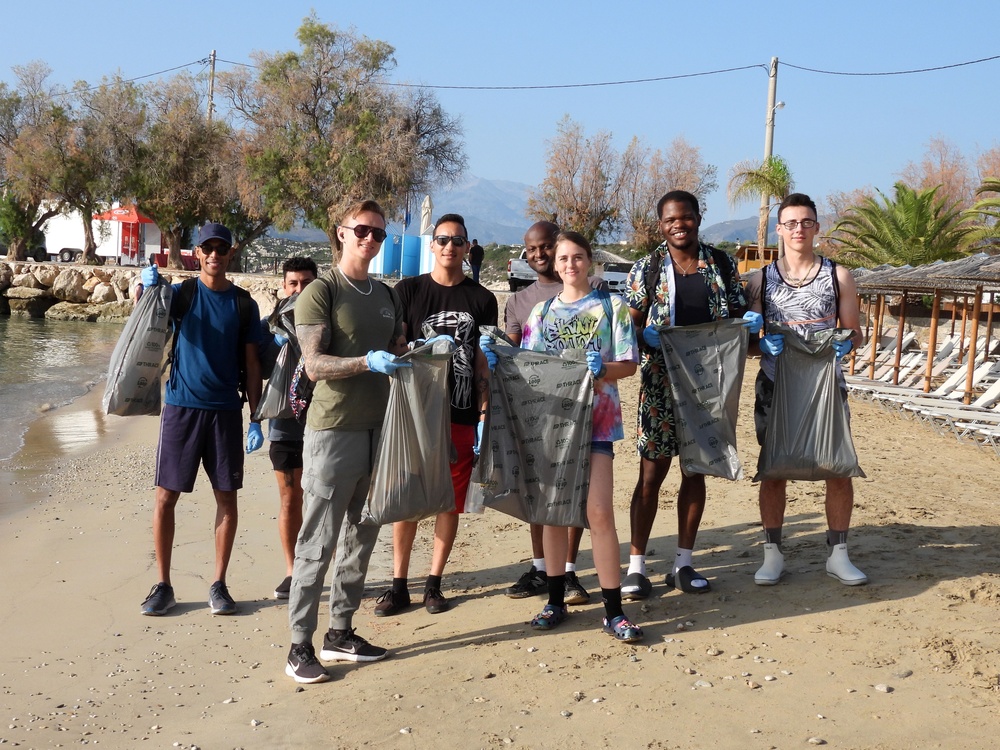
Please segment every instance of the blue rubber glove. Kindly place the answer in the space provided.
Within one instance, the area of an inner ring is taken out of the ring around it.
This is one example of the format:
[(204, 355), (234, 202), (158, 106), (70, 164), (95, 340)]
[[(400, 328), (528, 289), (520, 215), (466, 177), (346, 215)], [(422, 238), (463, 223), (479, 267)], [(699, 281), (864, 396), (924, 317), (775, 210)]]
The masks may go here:
[(259, 449), (263, 444), (264, 440), (260, 423), (251, 422), (248, 430), (246, 446), (246, 453), (249, 454)]
[(593, 351), (586, 351), (586, 358), (588, 367), (596, 378), (602, 377), (606, 368), (599, 352)]
[(473, 452), (475, 456), (480, 456), (480, 449), (482, 442), (484, 427), (484, 421), (479, 421), (476, 430), (476, 439), (473, 448)]
[(498, 357), (491, 347), (492, 341), (491, 337), (484, 335), (479, 338), (479, 345), (487, 360), (489, 370), (492, 372), (498, 363)]
[(648, 346), (658, 350), (661, 346), (660, 334), (656, 328), (652, 326), (648, 326), (643, 330), (642, 335), (643, 339)]
[(287, 343), (288, 338), (283, 336), (279, 334), (274, 334), (274, 342), (276, 346), (280, 347)]
[(767, 334), (760, 340), (760, 350), (766, 354), (773, 356), (777, 356), (783, 351), (784, 341), (783, 334)]
[(141, 272), (140, 277), (143, 286), (148, 288), (156, 285), (159, 278), (158, 267), (154, 264), (144, 268)]
[(426, 344), (433, 344), (437, 342), (447, 341), (455, 345), (455, 340), (451, 335), (441, 334), (428, 339), (427, 339), (422, 343)]
[(843, 341), (834, 341), (832, 345), (836, 355), (837, 359), (841, 359), (851, 351), (853, 347), (852, 339), (848, 339)]
[(370, 371), (392, 376), (398, 368), (405, 367), (413, 367), (409, 362), (401, 362), (393, 355), (385, 351), (370, 351), (366, 356), (366, 363)]
[(759, 334), (763, 324), (763, 318), (761, 314), (753, 311), (748, 311), (743, 315), (744, 324), (748, 329), (750, 334)]

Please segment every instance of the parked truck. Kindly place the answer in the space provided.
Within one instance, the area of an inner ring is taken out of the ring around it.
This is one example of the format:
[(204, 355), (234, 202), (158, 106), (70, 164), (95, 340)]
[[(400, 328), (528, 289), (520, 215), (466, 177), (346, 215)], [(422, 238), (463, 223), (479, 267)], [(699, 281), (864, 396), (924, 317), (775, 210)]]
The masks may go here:
[(537, 272), (529, 266), (527, 259), (527, 250), (522, 250), (518, 258), (513, 258), (509, 260), (507, 269), (509, 286), (511, 292), (516, 292), (520, 288), (528, 286), (537, 280)]

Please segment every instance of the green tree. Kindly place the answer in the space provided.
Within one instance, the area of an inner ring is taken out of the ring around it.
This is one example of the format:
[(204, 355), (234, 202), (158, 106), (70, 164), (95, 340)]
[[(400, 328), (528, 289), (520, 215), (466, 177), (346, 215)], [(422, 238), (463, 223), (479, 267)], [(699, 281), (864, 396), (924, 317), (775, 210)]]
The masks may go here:
[(973, 227), (965, 238), (965, 247), (978, 251), (995, 252), (1000, 245), (1000, 178), (987, 178), (977, 190), (976, 194), (980, 198), (968, 209), (968, 214), (977, 219), (977, 225)]
[(17, 83), (13, 88), (0, 81), (0, 235), (8, 246), (8, 259), (25, 261), (28, 252), (41, 246), (42, 229), (47, 221), (61, 211), (61, 204), (50, 195), (40, 174), (33, 170), (23, 173), (20, 166), (26, 159), (44, 162), (47, 156), (44, 152), (46, 139), (41, 135), (50, 125), (50, 101), (62, 91), (46, 82), (51, 70), (43, 63), (35, 62), (25, 66), (12, 67)]
[(878, 192), (878, 198), (869, 197), (850, 209), (835, 226), (838, 262), (851, 267), (863, 266), (872, 267), (887, 263), (896, 266), (925, 264), (939, 260), (953, 260), (963, 256), (962, 250), (974, 225), (969, 216), (958, 209), (956, 204), (947, 204), (937, 195), (938, 187), (915, 191), (901, 182), (896, 182), (893, 198)]
[(187, 73), (149, 85), (145, 89), (148, 117), (148, 128), (142, 146), (135, 197), (137, 208), (156, 222), (168, 246), (168, 267), (183, 268), (180, 250), (187, 232), (208, 220), (221, 219), (227, 200), (221, 175), (229, 128), (224, 122), (207, 120), (204, 97), (198, 81)]
[(326, 25), (311, 14), (297, 30), (300, 51), (275, 54), (254, 53), (257, 73), (243, 69), (220, 76), (220, 85), (230, 103), (234, 124), (246, 131), (244, 155), (248, 178), (244, 197), (255, 196), (264, 213), (280, 228), (287, 229), (302, 218), (325, 231), (335, 249), (335, 228), (344, 208), (356, 201), (370, 197), (380, 202), (391, 216), (405, 205), (406, 196), (424, 191), (439, 180), (453, 180), (465, 167), (459, 122), (446, 114), (430, 91), (401, 93), (386, 84), (387, 75), (395, 65), (394, 50), (389, 44)]
[[(749, 160), (737, 163), (731, 170), (727, 187), (727, 198), (732, 206), (753, 200), (761, 201), (757, 241), (758, 247), (762, 249), (766, 247), (770, 211), (792, 192), (794, 183), (791, 171), (786, 161), (779, 156), (772, 156), (762, 161)], [(767, 202), (761, 200), (763, 195)]]

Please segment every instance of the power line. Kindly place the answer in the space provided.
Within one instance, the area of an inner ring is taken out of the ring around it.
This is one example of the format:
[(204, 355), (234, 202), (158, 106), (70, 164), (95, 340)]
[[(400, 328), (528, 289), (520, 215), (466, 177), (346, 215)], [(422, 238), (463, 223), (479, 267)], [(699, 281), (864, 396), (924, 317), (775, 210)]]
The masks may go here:
[(1000, 55), (980, 59), (933, 67), (897, 71), (879, 72), (848, 72), (823, 70), (794, 65), (780, 60), (779, 65), (803, 71), (825, 75), (848, 76), (890, 76), (915, 74), (945, 70), (992, 61), (1000, 59)]
[[(134, 77), (129, 79), (123, 79), (122, 83), (129, 83), (145, 79), (197, 65), (207, 65), (209, 58), (203, 58), (201, 59), (152, 73)], [(66, 96), (73, 94), (96, 90), (101, 88), (106, 84), (99, 84), (78, 90), (74, 89), (54, 94), (51, 98)]]
[(765, 65), (755, 64), (738, 67), (686, 74), (638, 79), (614, 81), (568, 84), (528, 85), (489, 86), (451, 85), (428, 85), (391, 82), (384, 84), (390, 86), (445, 90), (499, 90), (503, 91), (520, 90), (536, 90), (615, 86), (666, 81), (714, 75), (758, 68), (767, 69)]

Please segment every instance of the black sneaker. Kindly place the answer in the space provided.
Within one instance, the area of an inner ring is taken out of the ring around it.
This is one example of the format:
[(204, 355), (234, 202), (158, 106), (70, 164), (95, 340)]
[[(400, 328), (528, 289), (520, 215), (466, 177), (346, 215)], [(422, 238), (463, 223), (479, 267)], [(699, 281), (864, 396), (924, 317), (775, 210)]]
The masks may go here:
[(161, 582), (153, 586), (148, 595), (141, 605), (141, 614), (149, 616), (159, 616), (163, 615), (170, 609), (175, 606), (176, 602), (172, 586)]
[(445, 598), (439, 588), (431, 588), (424, 591), (423, 603), (428, 613), (433, 614), (443, 613), (449, 610), (450, 606), (449, 600)]
[(313, 646), (309, 644), (293, 644), (290, 649), (285, 669), (285, 673), (299, 683), (318, 683), (327, 681), (331, 678), (324, 668), (316, 658)]
[(335, 660), (357, 662), (371, 662), (378, 661), (386, 657), (388, 653), (386, 649), (368, 643), (363, 637), (356, 635), (356, 629), (348, 630), (329, 630), (324, 637), (323, 647), (320, 653), (320, 658), (324, 660)]
[(237, 610), (235, 602), (229, 593), (226, 584), (221, 581), (216, 581), (210, 588), (208, 604), (209, 603), (213, 615), (230, 615), (235, 614)]
[(401, 594), (397, 593), (390, 589), (386, 591), (376, 599), (376, 604), (374, 610), (374, 614), (379, 617), (394, 615), (410, 607), (411, 601), (408, 592)]
[(577, 605), (589, 603), (590, 595), (579, 581), (576, 573), (567, 571), (565, 574), (565, 584), (564, 603), (568, 605)]
[(548, 584), (547, 573), (538, 571), (533, 564), (530, 569), (526, 572), (511, 586), (506, 589), (506, 595), (510, 598), (519, 599), (542, 594), (548, 594)]
[(274, 595), (276, 599), (288, 599), (290, 594), (291, 576), (287, 576), (274, 590)]

